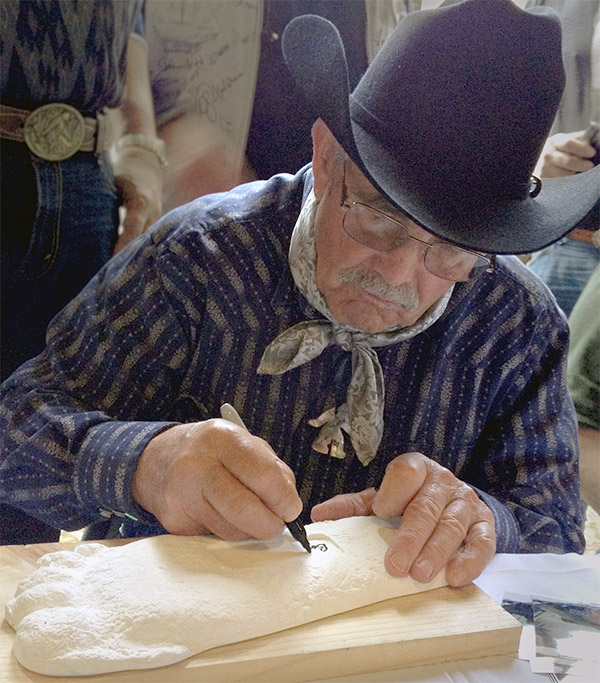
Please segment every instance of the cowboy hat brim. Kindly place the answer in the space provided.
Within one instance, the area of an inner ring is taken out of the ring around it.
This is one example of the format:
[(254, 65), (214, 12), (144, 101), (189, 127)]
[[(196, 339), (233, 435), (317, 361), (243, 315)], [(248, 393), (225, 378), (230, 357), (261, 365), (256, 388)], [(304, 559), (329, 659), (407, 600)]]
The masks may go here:
[[(591, 211), (600, 199), (600, 166), (584, 173), (564, 178), (544, 179), (536, 196), (527, 193), (517, 198), (498, 196), (492, 183), (486, 201), (471, 202), (469, 192), (451, 192), (452, 180), (436, 172), (436, 158), (429, 159), (431, 177), (413, 173), (414, 144), (398, 145), (390, 150), (390, 142), (371, 129), (368, 114), (350, 94), (345, 50), (339, 33), (332, 23), (314, 14), (295, 18), (285, 29), (282, 44), (286, 63), (310, 105), (316, 118), (321, 118), (351, 159), (369, 180), (392, 204), (429, 232), (463, 247), (491, 253), (519, 254), (537, 250), (558, 240)], [(397, 138), (408, 140), (412, 132), (397, 130)], [(399, 100), (406, 93), (395, 93)]]

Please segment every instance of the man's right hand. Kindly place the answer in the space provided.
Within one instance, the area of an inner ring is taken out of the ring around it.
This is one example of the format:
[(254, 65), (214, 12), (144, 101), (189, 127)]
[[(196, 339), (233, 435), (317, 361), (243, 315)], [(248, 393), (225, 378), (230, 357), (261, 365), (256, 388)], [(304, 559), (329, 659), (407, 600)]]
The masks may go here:
[(591, 160), (597, 152), (596, 148), (581, 138), (583, 131), (566, 134), (561, 133), (551, 136), (546, 142), (534, 173), (540, 177), (564, 177), (587, 171), (593, 168), (594, 164)]
[(249, 536), (261, 539), (271, 538), (282, 531), (284, 523), (296, 519), (302, 510), (302, 503), (298, 495), (292, 470), (279, 458), (265, 441), (222, 419), (174, 426), (154, 437), (142, 452), (132, 486), (133, 499), (142, 507), (155, 516), (168, 532), (180, 535), (191, 535), (212, 533), (226, 540), (240, 540)]

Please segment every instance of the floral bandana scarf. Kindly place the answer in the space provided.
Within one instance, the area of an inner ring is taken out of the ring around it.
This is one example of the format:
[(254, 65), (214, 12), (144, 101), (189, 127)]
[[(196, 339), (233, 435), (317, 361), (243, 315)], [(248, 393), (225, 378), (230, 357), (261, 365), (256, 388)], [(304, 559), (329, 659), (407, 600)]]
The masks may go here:
[(316, 418), (309, 421), (310, 426), (321, 427), (312, 449), (340, 458), (345, 456), (343, 431), (350, 435), (352, 445), (361, 463), (366, 467), (375, 457), (383, 435), (384, 423), (383, 419), (385, 394), (383, 372), (374, 348), (393, 344), (415, 336), (433, 324), (444, 312), (452, 292), (452, 287), (410, 327), (395, 326), (377, 334), (369, 334), (335, 320), (316, 284), (316, 253), (314, 220), (318, 202), (312, 190), (302, 208), (292, 234), (289, 252), (289, 264), (295, 284), (311, 306), (324, 316), (324, 320), (307, 320), (294, 325), (277, 336), (267, 347), (260, 362), (258, 373), (276, 375), (295, 368), (316, 358), (332, 343), (352, 354), (352, 375), (347, 392), (346, 401), (342, 406), (330, 408)]

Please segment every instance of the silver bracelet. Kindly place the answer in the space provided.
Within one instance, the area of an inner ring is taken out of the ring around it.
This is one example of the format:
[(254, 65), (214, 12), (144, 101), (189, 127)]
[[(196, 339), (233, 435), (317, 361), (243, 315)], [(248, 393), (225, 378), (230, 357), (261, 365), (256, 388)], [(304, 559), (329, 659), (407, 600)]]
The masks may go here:
[(116, 144), (116, 149), (119, 150), (129, 147), (137, 147), (142, 148), (154, 154), (158, 160), (161, 167), (163, 170), (167, 165), (166, 146), (163, 140), (157, 137), (154, 137), (143, 134), (127, 134), (119, 138)]

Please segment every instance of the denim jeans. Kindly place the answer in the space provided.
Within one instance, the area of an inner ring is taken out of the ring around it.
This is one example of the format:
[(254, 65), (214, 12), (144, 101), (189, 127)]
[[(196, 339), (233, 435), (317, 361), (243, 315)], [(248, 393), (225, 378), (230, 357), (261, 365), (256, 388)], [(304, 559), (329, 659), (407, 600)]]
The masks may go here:
[(90, 153), (78, 153), (64, 162), (46, 162), (33, 155), (23, 143), (2, 140), (0, 160), (1, 168), (1, 224), (2, 228), (1, 293), (1, 379), (5, 378), (24, 361), (40, 353), (44, 349), (46, 327), (55, 314), (69, 302), (110, 257), (117, 237), (119, 197), (110, 167), (105, 159)]
[[(119, 198), (107, 160), (90, 153), (78, 153), (64, 162), (46, 162), (33, 155), (23, 143), (0, 140), (1, 214), (1, 379), (5, 379), (17, 367), (43, 350), (47, 325), (57, 312), (67, 304), (111, 256), (117, 235)], [(58, 541), (60, 531), (14, 508), (0, 503), (0, 540), (1, 544)]]
[(592, 273), (600, 261), (600, 251), (594, 245), (565, 237), (559, 241), (534, 254), (529, 262), (530, 269), (544, 281), (553, 293), (560, 307), (568, 317), (574, 305)]

